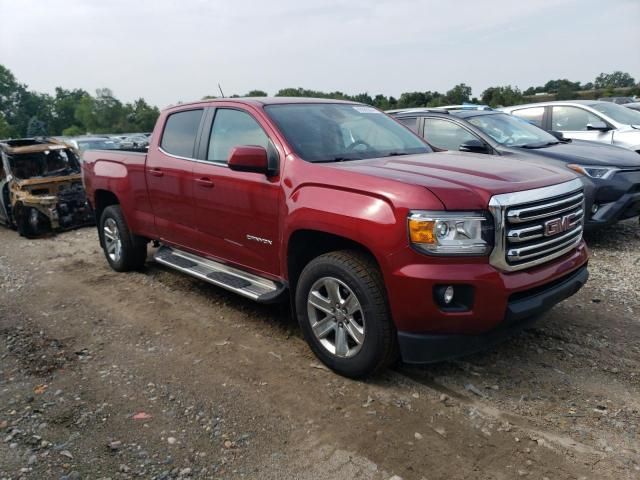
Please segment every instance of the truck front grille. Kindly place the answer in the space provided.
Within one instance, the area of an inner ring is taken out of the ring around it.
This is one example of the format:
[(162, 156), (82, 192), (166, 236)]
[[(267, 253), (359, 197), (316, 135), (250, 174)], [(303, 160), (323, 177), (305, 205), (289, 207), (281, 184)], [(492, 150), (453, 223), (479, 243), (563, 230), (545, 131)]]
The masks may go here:
[(518, 270), (542, 264), (567, 253), (578, 245), (582, 238), (584, 218), (584, 196), (581, 182), (577, 179), (566, 183), (538, 189), (494, 196), (491, 200), (490, 205), (496, 226), (496, 245), (491, 256), (491, 263), (499, 269), (509, 271)]

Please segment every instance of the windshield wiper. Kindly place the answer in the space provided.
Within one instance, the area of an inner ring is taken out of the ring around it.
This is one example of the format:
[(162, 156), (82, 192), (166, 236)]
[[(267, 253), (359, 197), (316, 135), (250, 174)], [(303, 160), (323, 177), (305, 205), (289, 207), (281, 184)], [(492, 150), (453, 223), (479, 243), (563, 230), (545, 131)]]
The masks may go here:
[(326, 159), (313, 161), (313, 163), (328, 163), (341, 162), (355, 160), (360, 160), (363, 158), (359, 157), (353, 157), (337, 156), (330, 159)]
[(556, 145), (560, 143), (559, 141), (555, 141), (556, 142), (531, 143), (529, 144), (520, 145), (521, 148), (533, 149), (544, 148), (552, 145)]
[(410, 155), (410, 153), (406, 152), (391, 152), (383, 156), (386, 157), (399, 156)]

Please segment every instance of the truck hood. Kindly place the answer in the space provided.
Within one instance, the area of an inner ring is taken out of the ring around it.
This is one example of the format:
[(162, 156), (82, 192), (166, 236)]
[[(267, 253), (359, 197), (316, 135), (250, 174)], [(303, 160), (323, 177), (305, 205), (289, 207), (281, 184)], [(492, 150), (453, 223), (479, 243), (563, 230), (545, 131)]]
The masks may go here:
[(485, 209), (492, 195), (532, 189), (562, 183), (577, 177), (567, 169), (516, 160), (512, 154), (509, 159), (479, 154), (446, 151), (434, 153), (360, 160), (338, 163), (329, 165), (334, 168), (352, 171), (368, 175), (391, 179), (396, 181), (425, 187), (438, 197), (448, 210)]
[(508, 150), (518, 152), (521, 154), (548, 158), (568, 163), (599, 166), (614, 166), (624, 168), (640, 168), (640, 156), (636, 153), (628, 149), (602, 143), (582, 140), (574, 140), (568, 143), (561, 143), (542, 148), (536, 149), (511, 148)]

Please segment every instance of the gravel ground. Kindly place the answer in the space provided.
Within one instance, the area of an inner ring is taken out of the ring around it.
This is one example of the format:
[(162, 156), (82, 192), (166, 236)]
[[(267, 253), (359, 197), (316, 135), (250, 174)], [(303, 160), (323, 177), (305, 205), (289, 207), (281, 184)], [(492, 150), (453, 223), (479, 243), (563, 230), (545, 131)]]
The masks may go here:
[(585, 479), (640, 479), (640, 225), (629, 221), (586, 238), (592, 250), (590, 282), (577, 295), (559, 305), (531, 329), (492, 350), (456, 361), (424, 367), (399, 366), (365, 382), (349, 381), (326, 370), (313, 357), (284, 306), (260, 306), (150, 262), (143, 273), (117, 274), (109, 269), (99, 249), (95, 229), (83, 229), (40, 240), (26, 240), (9, 230), (0, 229), (0, 479), (252, 478), (267, 479)]

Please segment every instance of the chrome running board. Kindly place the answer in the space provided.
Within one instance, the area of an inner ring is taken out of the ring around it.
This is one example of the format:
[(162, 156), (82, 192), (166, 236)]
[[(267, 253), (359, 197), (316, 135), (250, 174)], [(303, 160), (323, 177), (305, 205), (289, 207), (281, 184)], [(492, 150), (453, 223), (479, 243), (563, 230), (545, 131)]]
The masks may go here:
[(167, 246), (162, 245), (154, 255), (155, 261), (207, 282), (234, 292), (261, 303), (276, 302), (286, 289), (285, 285), (209, 259)]

